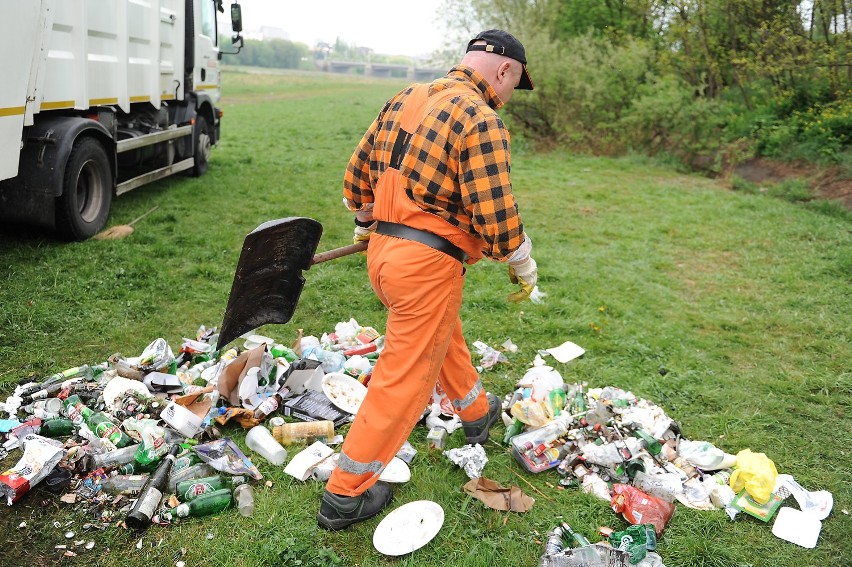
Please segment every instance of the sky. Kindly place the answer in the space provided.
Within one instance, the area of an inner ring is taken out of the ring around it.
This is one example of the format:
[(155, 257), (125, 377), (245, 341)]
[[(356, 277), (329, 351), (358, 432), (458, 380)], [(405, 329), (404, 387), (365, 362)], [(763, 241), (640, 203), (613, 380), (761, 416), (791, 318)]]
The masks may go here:
[[(290, 40), (313, 46), (319, 41), (334, 43), (338, 37), (348, 44), (371, 48), (378, 54), (415, 56), (428, 54), (441, 47), (443, 42), (442, 25), (437, 19), (442, 0), (418, 0), (414, 1), (386, 0), (241, 0), (244, 33), (256, 31), (262, 26), (282, 28), (289, 36)], [(228, 13), (226, 1), (225, 18)]]

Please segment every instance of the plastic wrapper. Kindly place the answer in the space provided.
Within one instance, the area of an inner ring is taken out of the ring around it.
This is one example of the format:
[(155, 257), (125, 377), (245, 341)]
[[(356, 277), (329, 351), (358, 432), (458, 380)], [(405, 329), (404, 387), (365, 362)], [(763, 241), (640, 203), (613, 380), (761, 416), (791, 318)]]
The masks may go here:
[(22, 457), (14, 467), (0, 474), (0, 496), (5, 496), (9, 506), (21, 499), (31, 488), (43, 480), (54, 468), (62, 458), (65, 452), (61, 443), (57, 444), (52, 440), (33, 434), (28, 434), (21, 439), (24, 452)]
[(546, 404), (529, 399), (527, 400), (521, 400), (514, 403), (510, 410), (512, 417), (531, 427), (541, 427), (552, 421), (553, 417), (549, 412)]
[(226, 437), (211, 442), (195, 446), (195, 451), (202, 460), (217, 470), (234, 475), (247, 475), (256, 480), (261, 480), (263, 477), (257, 468), (233, 441)]
[(630, 524), (651, 524), (655, 525), (656, 535), (660, 536), (674, 513), (675, 507), (673, 503), (667, 502), (643, 492), (630, 485), (622, 484), (614, 484), (612, 488), (613, 495), (610, 504), (613, 511), (620, 513)]
[(129, 436), (134, 439), (141, 442), (135, 452), (134, 458), (136, 462), (146, 465), (158, 460), (168, 452), (170, 446), (166, 443), (164, 427), (157, 425), (157, 420), (151, 419), (143, 419), (139, 420), (132, 418), (128, 418), (122, 424), (122, 426)]
[(486, 453), (483, 447), (477, 443), (474, 445), (466, 445), (462, 447), (442, 452), (449, 460), (458, 466), (462, 467), (465, 472), (470, 479), (479, 478), (487, 461)]
[[(517, 384), (518, 387), (531, 388), (531, 399), (538, 402), (545, 401), (550, 391), (559, 388), (564, 390), (565, 386), (564, 381), (560, 373), (550, 366), (544, 365), (542, 360), (541, 364), (537, 364), (527, 371)], [(541, 362), (541, 358), (537, 356), (536, 360)]]
[(476, 351), (481, 357), (480, 365), (484, 370), (492, 367), (499, 363), (508, 362), (507, 356), (481, 341), (474, 341), (472, 345)]
[(138, 358), (137, 366), (142, 370), (147, 372), (160, 370), (168, 367), (175, 359), (173, 352), (167, 342), (164, 338), (158, 338), (146, 347)]
[(739, 452), (736, 457), (736, 467), (730, 478), (729, 485), (736, 493), (744, 489), (758, 504), (766, 504), (770, 499), (778, 474), (774, 462), (763, 453), (753, 453), (749, 448)]

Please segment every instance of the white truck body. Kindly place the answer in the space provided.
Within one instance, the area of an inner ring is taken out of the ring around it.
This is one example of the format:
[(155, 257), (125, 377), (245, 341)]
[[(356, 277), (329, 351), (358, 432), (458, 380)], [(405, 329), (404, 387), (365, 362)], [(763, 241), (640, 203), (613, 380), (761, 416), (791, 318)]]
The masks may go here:
[[(0, 63), (0, 217), (53, 227), (60, 235), (72, 239), (86, 239), (105, 225), (112, 197), (149, 182), (187, 169), (200, 176), (206, 169), (210, 146), (217, 142), (220, 116), (218, 108), (220, 82), (216, 11), (223, 0), (0, 0), (0, 21), (4, 21), (7, 55)], [(238, 33), (241, 27), (238, 3), (232, 6), (233, 27)], [(102, 170), (104, 159), (109, 163), (108, 179)], [(110, 185), (106, 195), (102, 185)]]

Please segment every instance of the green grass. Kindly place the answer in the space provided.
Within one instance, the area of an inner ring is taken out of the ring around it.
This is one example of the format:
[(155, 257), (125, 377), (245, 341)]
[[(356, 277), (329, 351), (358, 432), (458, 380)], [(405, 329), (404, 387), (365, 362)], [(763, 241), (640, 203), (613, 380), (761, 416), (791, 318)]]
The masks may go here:
[[(770, 526), (745, 516), (732, 523), (723, 512), (696, 512), (679, 505), (657, 549), (668, 567), (838, 565), (852, 557), (849, 476), (852, 298), (852, 226), (849, 217), (747, 191), (726, 191), (719, 183), (639, 160), (581, 157), (562, 152), (536, 154), (516, 139), (512, 173), (516, 196), (539, 263), (540, 286), (549, 296), (543, 305), (507, 303), (511, 289), (504, 266), (483, 261), (469, 269), (462, 316), (468, 341), (481, 340), (496, 347), (509, 337), (520, 347), (509, 363), (483, 373), (488, 389), (504, 395), (526, 371), (538, 350), (571, 340), (588, 350), (581, 359), (557, 367), (566, 381), (619, 386), (661, 405), (691, 439), (708, 440), (731, 453), (747, 448), (768, 454), (780, 472), (793, 474), (805, 488), (831, 490), (836, 504), (813, 551), (774, 538)], [(3, 228), (0, 239), (0, 391), (7, 393), (21, 376), (49, 374), (84, 362), (100, 362), (116, 351), (135, 356), (153, 339), (164, 336), (175, 349), (201, 325), (220, 325), (243, 237), (262, 221), (287, 216), (313, 216), (325, 226), (320, 250), (350, 243), (352, 217), (341, 205), (341, 178), (349, 155), (380, 107), (404, 82), (303, 73), (259, 75), (225, 73), (222, 137), (205, 178), (172, 178), (117, 199), (109, 224), (124, 224), (158, 204), (126, 240), (62, 244), (22, 227)], [(260, 468), (273, 487), (256, 486), (257, 511), (248, 519), (231, 510), (214, 517), (148, 529), (138, 550), (139, 537), (118, 527), (84, 532), (81, 524), (91, 519), (38, 489), (2, 515), (2, 565), (59, 565), (67, 528), (97, 545), (75, 559), (95, 565), (172, 565), (181, 558), (189, 565), (536, 565), (547, 532), (561, 516), (592, 539), (601, 524), (621, 529), (626, 525), (603, 501), (575, 490), (555, 490), (556, 473), (527, 474), (494, 440), (489, 443), (485, 475), (505, 485), (517, 485), (537, 500), (529, 514), (495, 513), (463, 493), (464, 473), (425, 445), (425, 429), (418, 425), (411, 439), (418, 451), (411, 481), (396, 490), (395, 503), (433, 499), (447, 512), (442, 532), (423, 549), (400, 559), (383, 558), (371, 545), (376, 519), (339, 534), (322, 532), (314, 521), (322, 486), (296, 481), (262, 462)], [(319, 265), (304, 273), (307, 282), (292, 322), (262, 329), (282, 342), (291, 342), (300, 328), (315, 336), (352, 317), (383, 330), (384, 311), (370, 289), (361, 255)], [(243, 432), (228, 426), (225, 431), (242, 444)], [(463, 444), (461, 433), (453, 434), (450, 447)]]

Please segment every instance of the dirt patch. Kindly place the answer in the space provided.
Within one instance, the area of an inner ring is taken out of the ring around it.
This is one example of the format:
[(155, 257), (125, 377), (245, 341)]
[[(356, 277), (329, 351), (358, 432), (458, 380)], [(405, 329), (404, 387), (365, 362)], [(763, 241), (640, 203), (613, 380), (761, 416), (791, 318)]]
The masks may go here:
[(737, 165), (733, 170), (733, 174), (752, 183), (761, 184), (775, 184), (788, 179), (802, 179), (806, 181), (817, 198), (821, 199), (836, 200), (848, 209), (852, 211), (852, 180), (841, 176), (841, 171), (838, 167), (826, 168), (819, 168), (815, 166), (783, 163), (763, 158), (755, 158)]

